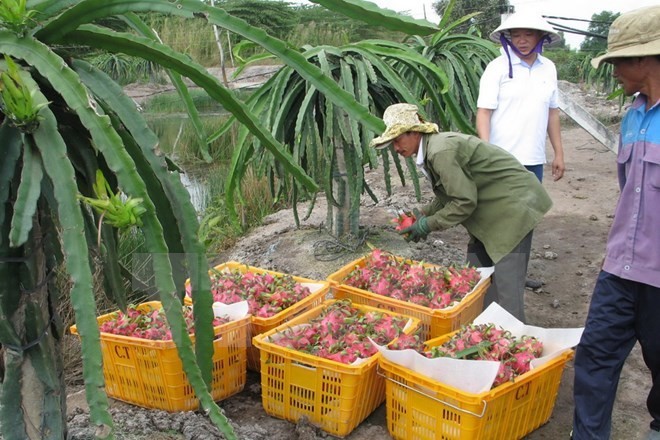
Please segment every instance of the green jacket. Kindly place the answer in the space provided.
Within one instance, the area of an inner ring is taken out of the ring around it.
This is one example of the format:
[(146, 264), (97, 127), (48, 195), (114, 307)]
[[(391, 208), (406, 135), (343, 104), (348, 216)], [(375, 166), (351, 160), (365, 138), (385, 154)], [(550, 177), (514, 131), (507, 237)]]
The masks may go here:
[(432, 183), (435, 199), (421, 210), (426, 216), (430, 230), (442, 230), (462, 224), (470, 234), (482, 242), (494, 264), (510, 252), (540, 221), (552, 205), (551, 199), (534, 174), (528, 171), (509, 153), (474, 136), (449, 132), (423, 135), (424, 165)]

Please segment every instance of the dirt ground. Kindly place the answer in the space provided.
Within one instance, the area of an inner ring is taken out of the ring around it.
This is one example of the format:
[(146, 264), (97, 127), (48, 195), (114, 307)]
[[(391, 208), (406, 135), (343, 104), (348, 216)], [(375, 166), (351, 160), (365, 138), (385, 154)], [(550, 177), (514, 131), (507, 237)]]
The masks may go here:
[[(526, 291), (526, 313), (529, 324), (544, 327), (581, 327), (584, 323), (591, 294), (604, 252), (605, 244), (618, 194), (614, 154), (597, 142), (583, 129), (565, 123), (563, 133), (567, 169), (564, 179), (553, 183), (547, 167), (545, 185), (555, 205), (535, 231), (529, 275), (545, 283), (541, 289)], [(321, 200), (300, 229), (296, 228), (290, 211), (279, 212), (267, 218), (263, 226), (253, 231), (229, 250), (210, 259), (213, 264), (229, 261), (239, 261), (255, 266), (314, 279), (322, 279), (367, 251), (366, 247), (334, 253), (334, 241), (322, 228), (325, 218), (325, 206)], [(393, 207), (411, 208), (417, 205), (412, 187), (396, 186), (392, 197), (386, 197), (381, 168), (368, 172), (366, 179), (380, 200), (377, 204), (365, 198), (361, 211), (361, 221), (368, 232), (367, 241), (401, 256), (443, 264), (453, 261), (463, 261), (467, 237), (463, 227), (431, 234), (427, 242), (409, 245), (396, 234), (390, 222)], [(261, 405), (259, 374), (249, 372), (244, 391), (220, 403), (240, 439), (250, 440), (329, 439), (333, 437), (303, 422), (296, 424), (267, 416)], [(170, 414), (160, 411), (152, 411), (113, 401), (112, 411), (120, 439), (220, 439), (203, 415), (195, 413)], [(624, 367), (614, 411), (612, 440), (641, 440), (648, 427), (649, 417), (645, 407), (646, 393), (651, 382), (637, 346)], [(565, 369), (553, 413), (549, 422), (526, 437), (530, 440), (567, 438), (571, 428), (573, 367), (571, 360)], [(390, 440), (387, 429), (385, 403), (345, 438), (349, 440)], [(69, 419), (70, 439), (92, 438), (83, 393), (77, 392), (69, 397)], [(423, 192), (427, 198), (431, 192), (423, 182)]]

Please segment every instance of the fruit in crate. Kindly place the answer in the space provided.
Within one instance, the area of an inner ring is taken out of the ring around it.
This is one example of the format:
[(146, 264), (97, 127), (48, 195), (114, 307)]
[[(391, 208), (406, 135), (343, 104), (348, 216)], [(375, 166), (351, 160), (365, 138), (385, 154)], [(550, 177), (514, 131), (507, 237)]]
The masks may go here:
[(305, 324), (289, 328), (271, 337), (272, 343), (288, 348), (346, 364), (350, 364), (359, 359), (365, 359), (377, 353), (376, 347), (370, 342), (369, 338), (381, 345), (386, 345), (400, 336), (408, 322), (408, 318), (390, 315), (380, 311), (363, 311), (353, 307), (350, 300), (338, 300), (328, 306), (316, 317)]
[(532, 360), (541, 356), (543, 351), (543, 344), (538, 338), (525, 335), (518, 337), (513, 336), (510, 331), (502, 329), (494, 324), (470, 324), (464, 326), (449, 339), (441, 345), (421, 350), (414, 340), (402, 338), (395, 344), (390, 345), (389, 349), (399, 349), (412, 348), (429, 358), (446, 357), (458, 359), (500, 361), (500, 367), (496, 378), (493, 384), (493, 388), (504, 383), (508, 382), (530, 370), (530, 364)]
[[(163, 307), (155, 308), (146, 308), (133, 305), (129, 305), (125, 313), (120, 310), (110, 314), (109, 319), (103, 322), (99, 327), (101, 332), (143, 339), (168, 341), (173, 339), (168, 325), (165, 313)], [(187, 306), (183, 306), (183, 314), (189, 334), (194, 334), (194, 322), (193, 318), (192, 307)], [(230, 321), (229, 317), (216, 317), (213, 321), (213, 326), (216, 327)]]
[(403, 334), (398, 337), (396, 341), (388, 345), (389, 349), (394, 350), (400, 350), (411, 349), (416, 351), (420, 353), (423, 353), (425, 349), (425, 344), (423, 339), (418, 332), (411, 334)]
[(396, 257), (388, 252), (376, 249), (372, 253), (365, 257), (364, 266), (356, 267), (348, 274), (342, 282), (347, 285), (381, 295), (435, 309), (442, 309), (453, 305), (462, 300), (476, 285), (481, 277), (476, 268), (468, 266), (431, 266), (416, 262), (412, 263)]
[[(211, 291), (213, 295), (213, 301), (227, 304), (231, 304), (242, 301), (247, 300), (249, 313), (256, 317), (267, 318), (275, 315), (305, 298), (311, 294), (310, 288), (297, 282), (293, 276), (285, 274), (275, 275), (269, 273), (243, 272), (239, 270), (220, 270), (212, 269), (210, 273), (211, 283)], [(186, 294), (190, 295), (190, 286), (188, 285)]]

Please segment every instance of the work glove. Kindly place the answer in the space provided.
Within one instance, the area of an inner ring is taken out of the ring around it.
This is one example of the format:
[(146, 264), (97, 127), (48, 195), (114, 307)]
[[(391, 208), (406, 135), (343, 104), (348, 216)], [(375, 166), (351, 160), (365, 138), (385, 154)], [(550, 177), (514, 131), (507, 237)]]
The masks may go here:
[(431, 231), (427, 223), (427, 218), (416, 209), (414, 209), (413, 212), (416, 218), (415, 223), (409, 227), (399, 231), (399, 234), (403, 235), (404, 239), (408, 242), (412, 241), (416, 243), (421, 240), (425, 240)]

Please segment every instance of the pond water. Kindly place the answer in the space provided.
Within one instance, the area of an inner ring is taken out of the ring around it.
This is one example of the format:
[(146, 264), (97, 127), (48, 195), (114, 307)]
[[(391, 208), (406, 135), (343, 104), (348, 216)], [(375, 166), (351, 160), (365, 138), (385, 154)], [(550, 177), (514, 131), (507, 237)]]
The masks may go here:
[(191, 173), (185, 172), (187, 173), (180, 173), (180, 179), (182, 183), (187, 190), (190, 196), (191, 202), (197, 212), (198, 213), (202, 213), (209, 204), (211, 197), (208, 185), (206, 181), (201, 176), (197, 176)]
[[(208, 148), (214, 158), (213, 163), (207, 164), (199, 160), (198, 144), (199, 140), (192, 124), (186, 114), (152, 115), (147, 118), (150, 127), (158, 137), (161, 150), (166, 154), (180, 167), (186, 171), (180, 174), (181, 182), (188, 191), (193, 205), (198, 213), (202, 213), (214, 197), (220, 196), (224, 188), (224, 168), (230, 159), (232, 148), (221, 140), (216, 140)], [(208, 134), (213, 132), (227, 120), (227, 113), (201, 115), (204, 131)]]

